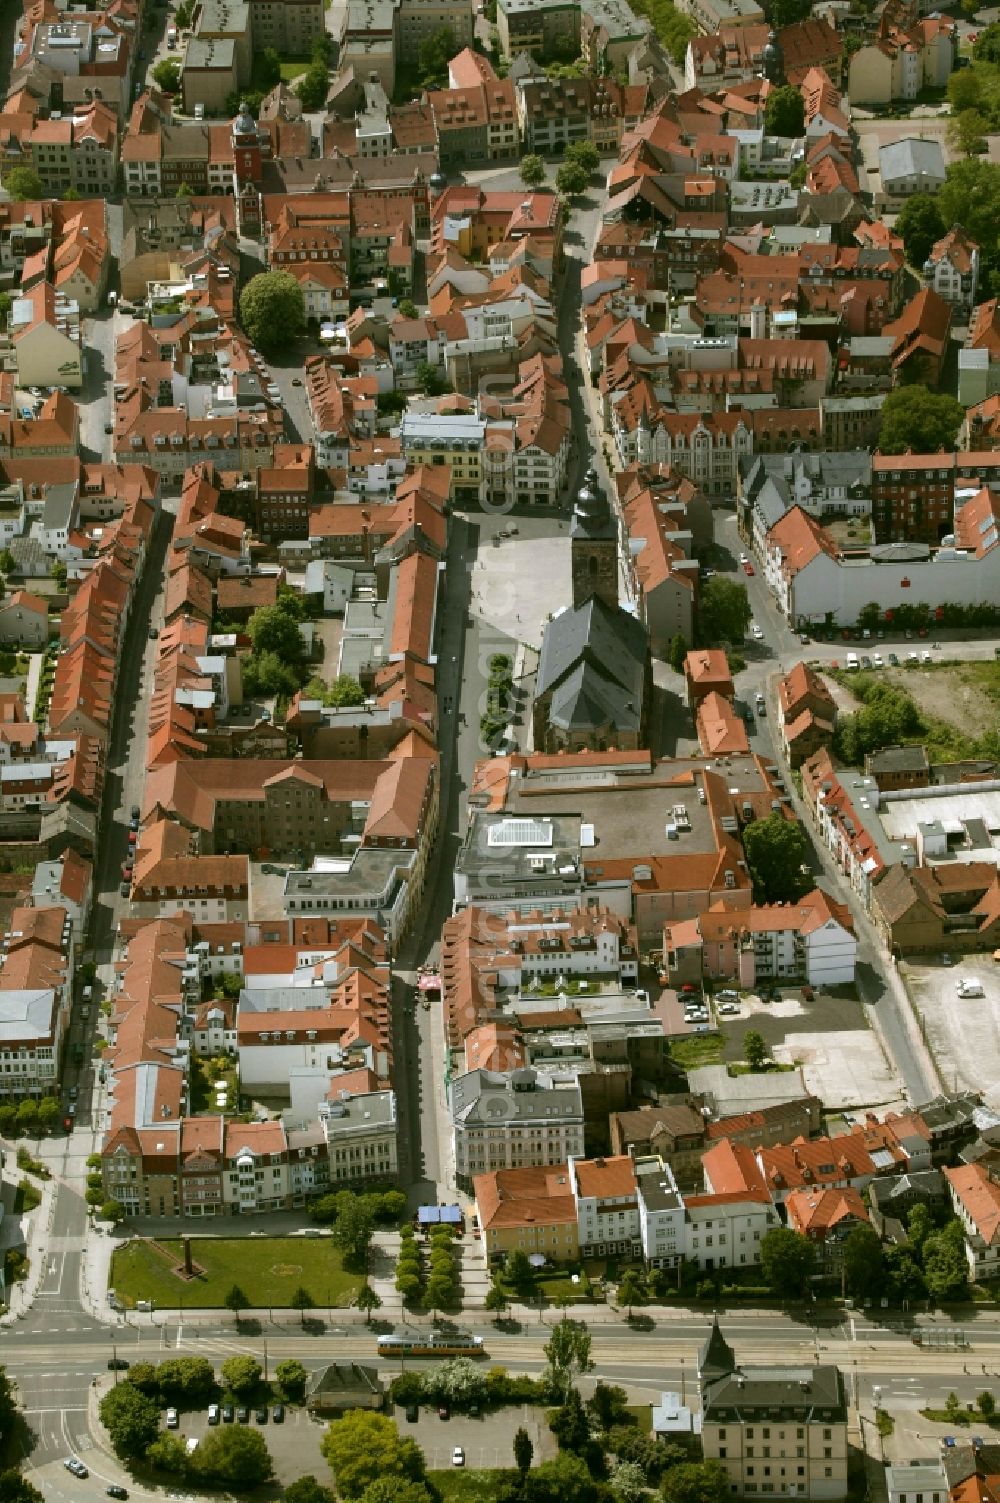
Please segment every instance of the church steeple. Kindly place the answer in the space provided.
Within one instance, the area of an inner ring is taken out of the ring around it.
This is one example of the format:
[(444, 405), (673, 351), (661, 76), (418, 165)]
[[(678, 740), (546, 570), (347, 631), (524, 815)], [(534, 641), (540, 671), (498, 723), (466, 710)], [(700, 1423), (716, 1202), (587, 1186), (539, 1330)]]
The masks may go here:
[(713, 1320), (712, 1328), (699, 1353), (699, 1374), (702, 1384), (727, 1376), (734, 1372), (737, 1366), (734, 1351), (723, 1335), (716, 1315)]
[(595, 594), (614, 610), (618, 607), (618, 542), (617, 527), (606, 497), (601, 489), (596, 472), (589, 469), (575, 500), (571, 526), (572, 584), (574, 607), (581, 607)]

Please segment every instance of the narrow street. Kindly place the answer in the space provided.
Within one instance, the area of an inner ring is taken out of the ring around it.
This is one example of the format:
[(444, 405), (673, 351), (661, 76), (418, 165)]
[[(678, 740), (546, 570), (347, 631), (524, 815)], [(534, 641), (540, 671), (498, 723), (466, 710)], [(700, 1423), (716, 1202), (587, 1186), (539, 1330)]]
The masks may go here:
[(94, 880), (94, 905), (91, 922), (91, 946), (99, 969), (94, 1002), (88, 1021), (75, 1017), (71, 1038), (84, 1046), (84, 1065), (67, 1067), (64, 1085), (79, 1087), (78, 1112), (72, 1134), (41, 1140), (36, 1152), (49, 1168), (57, 1185), (52, 1223), (47, 1246), (47, 1264), (32, 1308), (17, 1330), (42, 1336), (72, 1326), (88, 1328), (94, 1323), (81, 1310), (84, 1245), (88, 1232), (88, 1214), (84, 1199), (87, 1156), (101, 1147), (103, 1090), (92, 1048), (101, 1014), (98, 1004), (112, 981), (115, 930), (126, 905), (119, 892), (121, 866), (127, 850), (127, 830), (131, 805), (141, 803), (145, 763), (149, 708), (145, 690), (156, 644), (148, 639), (149, 624), (161, 624), (165, 561), (174, 519), (165, 511), (156, 520), (143, 575), (138, 586), (123, 644), (117, 691), (117, 709), (109, 745)]

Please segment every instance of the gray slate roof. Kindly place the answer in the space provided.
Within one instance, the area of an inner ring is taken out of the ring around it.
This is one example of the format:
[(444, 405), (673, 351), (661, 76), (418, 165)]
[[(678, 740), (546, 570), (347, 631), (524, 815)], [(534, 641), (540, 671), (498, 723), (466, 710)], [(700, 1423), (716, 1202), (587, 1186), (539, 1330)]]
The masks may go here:
[(595, 727), (609, 723), (618, 729), (637, 729), (641, 719), (648, 637), (644, 626), (624, 610), (613, 610), (595, 595), (580, 607), (566, 610), (547, 625), (543, 638), (536, 683), (536, 695), (552, 693), (549, 721), (567, 728)]

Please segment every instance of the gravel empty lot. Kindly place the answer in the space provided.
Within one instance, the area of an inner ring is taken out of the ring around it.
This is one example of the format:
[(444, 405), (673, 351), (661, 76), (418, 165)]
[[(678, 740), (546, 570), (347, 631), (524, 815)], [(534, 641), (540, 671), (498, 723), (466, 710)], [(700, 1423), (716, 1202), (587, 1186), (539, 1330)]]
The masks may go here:
[[(957, 958), (954, 967), (945, 967), (938, 961), (921, 963), (901, 962), (900, 970), (923, 1024), (927, 1040), (948, 1088), (982, 1090), (989, 1106), (1000, 1107), (1000, 966), (988, 955), (976, 955), (963, 959)], [(984, 988), (985, 997), (959, 999), (955, 983), (962, 977), (978, 979)]]

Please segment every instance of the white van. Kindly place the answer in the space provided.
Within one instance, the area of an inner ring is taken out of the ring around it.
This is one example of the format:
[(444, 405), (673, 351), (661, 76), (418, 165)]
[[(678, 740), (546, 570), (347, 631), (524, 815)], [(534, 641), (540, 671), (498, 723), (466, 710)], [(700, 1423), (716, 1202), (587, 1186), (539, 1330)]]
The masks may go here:
[(846, 656), (846, 670), (859, 670), (859, 660), (857, 654), (853, 652), (849, 652)]

